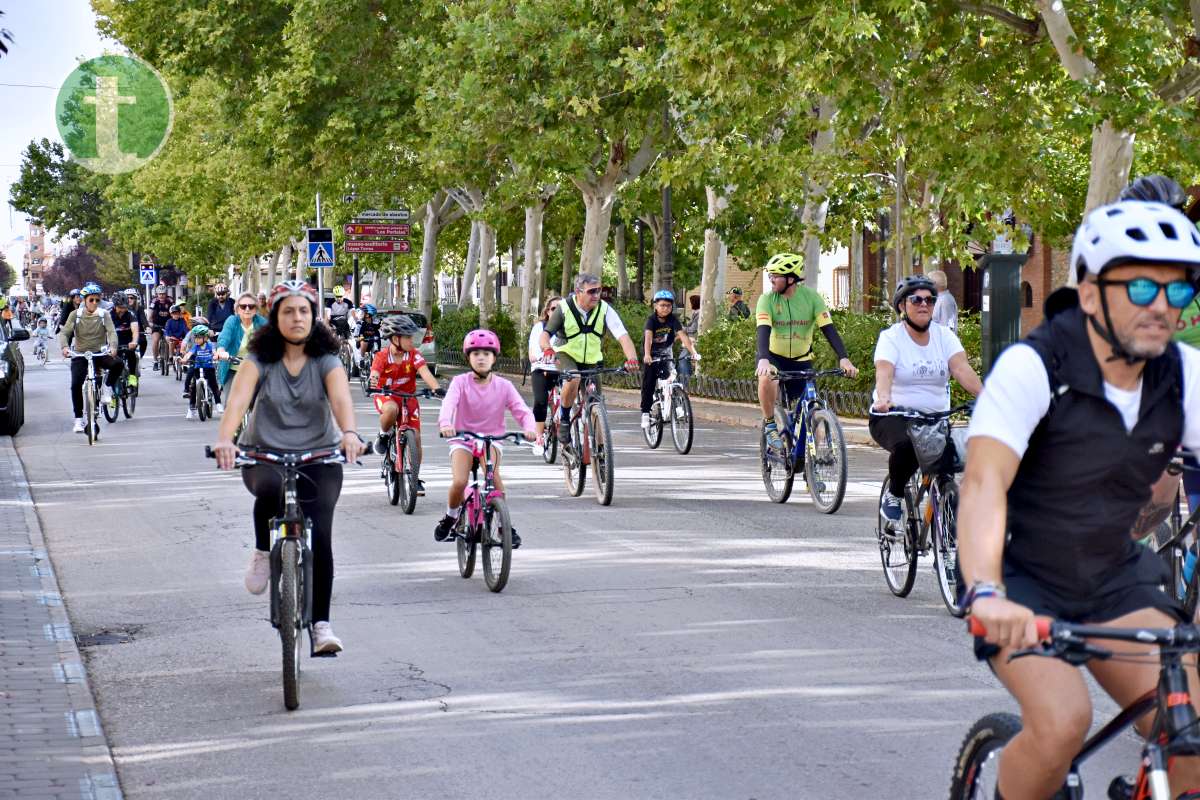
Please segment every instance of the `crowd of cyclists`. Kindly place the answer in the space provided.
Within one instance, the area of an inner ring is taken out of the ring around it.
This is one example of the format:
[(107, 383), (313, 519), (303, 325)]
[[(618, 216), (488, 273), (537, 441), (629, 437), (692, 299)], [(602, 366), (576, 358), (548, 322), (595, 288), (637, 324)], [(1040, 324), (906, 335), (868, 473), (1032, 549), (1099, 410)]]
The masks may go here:
[[(878, 510), (882, 530), (898, 525), (905, 486), (919, 467), (908, 424), (890, 411), (945, 412), (950, 408), (950, 379), (978, 400), (970, 421), (958, 513), (961, 606), (978, 624), (975, 649), (1021, 706), (1024, 726), (1004, 748), (992, 797), (1048, 798), (1058, 791), (1091, 723), (1091, 701), (1079, 667), (1060, 660), (1009, 658), (1040, 640), (1035, 618), (1160, 629), (1186, 621), (1159, 558), (1138, 540), (1169, 513), (1178, 479), (1165, 470), (1178, 452), (1200, 449), (1200, 414), (1188, 412), (1200, 398), (1200, 300), (1200, 232), (1182, 211), (1189, 198), (1174, 182), (1157, 176), (1136, 181), (1116, 202), (1091, 211), (1077, 230), (1069, 262), (1077, 283), (1048, 297), (1045, 321), (1000, 356), (984, 382), (970, 365), (947, 306), (944, 275), (915, 275), (899, 281), (891, 300), (898, 320), (878, 335), (869, 433), (888, 454), (888, 478)], [(599, 276), (581, 274), (569, 296), (547, 298), (528, 338), (533, 408), (510, 382), (494, 372), (502, 348), (494, 331), (473, 329), (460, 345), (468, 367), (443, 390), (416, 347), (423, 329), (405, 315), (381, 317), (370, 303), (356, 309), (338, 286), (322, 321), (315, 288), (303, 281), (286, 281), (264, 296), (231, 294), (219, 284), (205, 317), (193, 318), (160, 287), (146, 310), (134, 290), (117, 294), (106, 309), (95, 283), (70, 294), (58, 312), (36, 323), (40, 340), (54, 324), (63, 355), (91, 349), (113, 386), (127, 371), (134, 387), (146, 353), (164, 336), (189, 368), (187, 387), (205, 380), (223, 412), (213, 449), (220, 467), (232, 468), (240, 446), (290, 451), (340, 447), (349, 463), (373, 445), (360, 438), (341, 347), (357, 333), (359, 356), (369, 359), (369, 387), (388, 391), (373, 398), (379, 429), (372, 448), (381, 453), (402, 412), (419, 432), (420, 408), (414, 397), (419, 382), (442, 399), (437, 429), (448, 441), (451, 479), (445, 513), (434, 528), (435, 540), (445, 541), (453, 530), (478, 444), (462, 434), (500, 435), (510, 414), (533, 447), (545, 448), (551, 390), (560, 387), (559, 444), (574, 447), (569, 418), (579, 394), (579, 372), (601, 367), (604, 336), (620, 343), (626, 372), (638, 371), (651, 390), (677, 342), (695, 363), (696, 346), (676, 317), (674, 295), (658, 291), (643, 330), (641, 356), (618, 313), (602, 298)], [(805, 382), (771, 377), (812, 369), (814, 334), (819, 330), (848, 376), (858, 373), (821, 295), (803, 282), (803, 257), (777, 254), (764, 265), (771, 287), (756, 305), (756, 371), (765, 447), (780, 447), (775, 410), (778, 391), (802, 397)], [(337, 652), (343, 646), (328, 622), (333, 575), (332, 524), (343, 476), (338, 464), (305, 467), (300, 502), (313, 527), (315, 652)], [(253, 497), (256, 546), (244, 580), (250, 593), (263, 593), (270, 575), (267, 522), (281, 511), (279, 473), (266, 467), (248, 467), (242, 477)], [(1087, 663), (1099, 685), (1124, 707), (1156, 686), (1156, 666), (1127, 658)], [(1171, 797), (1200, 799), (1200, 759), (1180, 758), (1171, 766)], [(71, 395), (77, 431), (81, 429), (82, 359), (71, 360)], [(500, 446), (492, 444), (496, 488), (502, 491)], [(650, 410), (645, 387), (640, 407), (643, 428)], [(1185, 492), (1200, 497), (1194, 471)], [(1137, 720), (1139, 731), (1150, 733), (1152, 718)], [(244, 415), (250, 422), (235, 440)], [(151, 369), (167, 369), (156, 356)]]

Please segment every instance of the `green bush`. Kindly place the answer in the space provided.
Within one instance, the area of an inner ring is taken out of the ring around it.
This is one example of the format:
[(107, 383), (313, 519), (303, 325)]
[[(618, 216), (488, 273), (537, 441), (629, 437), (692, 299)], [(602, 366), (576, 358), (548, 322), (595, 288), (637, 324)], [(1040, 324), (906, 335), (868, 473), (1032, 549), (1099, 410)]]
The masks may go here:
[(518, 328), (515, 321), (508, 308), (502, 307), (495, 311), (489, 319), (486, 327), (497, 334), (501, 342), (501, 356), (511, 358), (520, 358), (524, 352)]
[[(647, 304), (635, 301), (616, 301), (613, 305), (633, 341), (635, 352), (640, 360), (642, 351), (643, 335), (646, 320), (651, 311)], [(625, 356), (617, 340), (611, 336), (605, 335), (603, 345), (604, 363), (608, 366), (619, 366), (624, 362)]]
[[(455, 351), (459, 349), (467, 333), (479, 327), (480, 313), (477, 306), (472, 305), (465, 308), (452, 310), (441, 313), (432, 324), (440, 348)], [(523, 353), (522, 343), (514, 320), (507, 308), (502, 308), (493, 313), (485, 327), (497, 334), (501, 342), (502, 356), (517, 358)]]

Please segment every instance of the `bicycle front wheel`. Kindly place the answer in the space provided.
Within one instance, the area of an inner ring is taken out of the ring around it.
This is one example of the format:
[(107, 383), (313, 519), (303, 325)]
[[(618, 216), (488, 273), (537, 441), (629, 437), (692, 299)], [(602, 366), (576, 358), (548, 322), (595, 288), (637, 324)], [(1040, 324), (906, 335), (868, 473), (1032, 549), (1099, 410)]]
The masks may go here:
[(301, 596), (299, 582), (299, 542), (291, 537), (281, 542), (281, 576), (279, 584), (279, 628), (282, 650), (282, 675), (285, 708), (293, 710), (299, 706), (299, 679), (302, 641), (301, 630)]
[(642, 428), (642, 434), (647, 445), (652, 449), (657, 449), (661, 442), (664, 427), (661, 396), (657, 396), (649, 413), (649, 426)]
[(93, 381), (87, 380), (83, 388), (83, 395), (86, 431), (88, 444), (93, 445), (98, 437), (98, 424), (96, 394), (95, 386)]
[(670, 406), (669, 410), (673, 444), (678, 454), (685, 454), (689, 453), (693, 443), (694, 427), (692, 408), (688, 394), (683, 387), (678, 385), (672, 388)]
[(467, 579), (471, 577), (474, 570), (476, 558), (476, 542), (470, 525), (465, 519), (470, 513), (465, 506), (460, 513), (459, 521), (456, 527), (456, 541), (459, 571), (462, 578)]
[(400, 491), (400, 506), (404, 514), (413, 514), (417, 498), (419, 464), (417, 457), (415, 432), (410, 429), (404, 431), (400, 438), (399, 469), (396, 476)]
[(959, 604), (959, 582), (957, 564), (956, 518), (958, 497), (956, 484), (952, 478), (946, 478), (941, 486), (937, 490), (933, 529), (934, 567), (942, 600), (950, 614), (958, 619), (964, 616), (965, 611)]
[[(876, 513), (876, 534), (886, 583), (890, 591), (897, 597), (905, 597), (911, 592), (915, 579), (917, 563), (917, 547), (916, 522), (908, 507), (910, 493), (906, 492), (906, 497), (902, 500), (901, 521), (892, 529), (885, 528), (882, 515), (877, 508)], [(888, 484), (886, 475), (880, 493), (880, 505)]]
[(593, 466), (594, 486), (597, 502), (604, 506), (610, 505), (613, 499), (615, 466), (610, 426), (604, 405), (598, 402), (592, 404), (588, 410), (591, 433), (591, 459)]
[(789, 497), (793, 486), (795, 475), (795, 466), (791, 454), (793, 447), (792, 433), (788, 430), (784, 429), (779, 431), (782, 447), (777, 450), (768, 444), (765, 430), (760, 433), (760, 455), (762, 479), (769, 498), (776, 503), (785, 503)]
[(571, 425), (572, 437), (572, 445), (569, 449), (564, 446), (562, 456), (566, 488), (571, 496), (577, 497), (582, 494), (586, 482), (587, 466), (583, 461), (582, 455), (584, 447), (585, 431), (581, 415), (573, 418)]
[(483, 571), (486, 585), (493, 592), (501, 592), (506, 585), (510, 570), (512, 553), (512, 533), (510, 516), (505, 500), (496, 496), (489, 503), (489, 513), (485, 513), (485, 524), (482, 536)]
[(822, 513), (833, 514), (839, 509), (844, 499), (847, 479), (847, 460), (844, 436), (837, 416), (828, 409), (818, 408), (813, 411), (809, 420), (811, 440), (806, 446), (808, 450), (805, 462), (805, 478), (815, 507)]
[(966, 736), (955, 761), (949, 796), (951, 800), (990, 800), (996, 796), (998, 777), (999, 756), (1002, 749), (1022, 728), (1020, 718), (1010, 713), (992, 713), (978, 720)]

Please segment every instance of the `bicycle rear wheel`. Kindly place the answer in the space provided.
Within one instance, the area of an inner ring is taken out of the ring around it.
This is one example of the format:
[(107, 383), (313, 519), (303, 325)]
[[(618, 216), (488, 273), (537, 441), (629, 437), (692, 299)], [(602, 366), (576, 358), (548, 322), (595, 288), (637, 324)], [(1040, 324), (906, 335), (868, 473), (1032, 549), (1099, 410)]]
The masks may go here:
[(510, 515), (505, 500), (496, 496), (489, 503), (489, 513), (485, 513), (485, 525), (482, 533), (483, 569), (486, 586), (493, 592), (501, 592), (506, 585), (510, 570), (512, 553), (512, 535)]
[(998, 778), (999, 755), (1002, 749), (1022, 728), (1020, 718), (1010, 713), (994, 713), (985, 716), (976, 722), (967, 734), (956, 758), (949, 795), (950, 800), (990, 800), (995, 797)]
[(685, 389), (679, 385), (672, 387), (670, 406), (669, 410), (673, 444), (679, 454), (688, 454), (692, 446), (694, 433), (694, 423), (690, 399)]
[(397, 482), (400, 488), (400, 507), (404, 514), (412, 514), (415, 508), (417, 498), (419, 461), (417, 457), (415, 433), (411, 428), (403, 432), (399, 454), (399, 460), (400, 468), (397, 474)]
[(957, 565), (956, 517), (958, 496), (956, 484), (952, 478), (945, 478), (939, 487), (935, 488), (936, 494), (932, 501), (936, 502), (933, 523), (933, 537), (934, 567), (942, 600), (950, 614), (958, 619), (964, 616), (965, 611), (958, 603), (959, 583)]
[(466, 579), (471, 577), (474, 570), (476, 558), (476, 542), (469, 524), (466, 520), (469, 511), (465, 507), (461, 509), (459, 518), (455, 531), (459, 571), (462, 578)]
[[(916, 522), (908, 507), (910, 493), (906, 492), (902, 501), (900, 530), (888, 530), (884, 528), (881, 514), (876, 511), (876, 534), (886, 583), (890, 591), (897, 597), (905, 597), (911, 592), (915, 579), (917, 563), (916, 530)], [(884, 492), (887, 488), (888, 479), (886, 475), (880, 493), (880, 504)]]
[(606, 410), (602, 402), (594, 402), (588, 409), (591, 434), (591, 461), (593, 466), (594, 486), (597, 501), (604, 506), (610, 505), (613, 499), (615, 470), (614, 455), (610, 428)]
[(833, 514), (838, 510), (844, 499), (847, 479), (847, 460), (844, 436), (837, 416), (828, 409), (818, 408), (813, 411), (808, 422), (811, 427), (811, 442), (806, 445), (808, 450), (805, 462), (805, 478), (815, 507), (824, 514)]
[(583, 463), (582, 456), (584, 437), (584, 430), (582, 415), (573, 418), (571, 425), (572, 435), (572, 446), (569, 448), (563, 447), (562, 457), (566, 487), (571, 496), (577, 497), (581, 495), (586, 484), (587, 465)]
[(661, 395), (657, 395), (655, 400), (649, 413), (649, 426), (642, 428), (642, 434), (647, 445), (652, 449), (657, 449), (661, 442), (664, 424), (662, 413), (662, 404)]
[(543, 435), (543, 458), (546, 464), (555, 464), (558, 454), (559, 447), (558, 436), (558, 423), (547, 420)]
[(86, 431), (89, 446), (93, 445), (98, 437), (98, 424), (96, 394), (95, 386), (93, 381), (84, 381), (83, 394)]
[(299, 582), (299, 541), (293, 538), (286, 538), (281, 541), (281, 576), (279, 584), (279, 628), (282, 650), (282, 675), (285, 708), (293, 710), (299, 706), (299, 679), (302, 641), (301, 630), (301, 596)]
[(776, 503), (785, 503), (789, 497), (793, 486), (795, 475), (795, 466), (791, 456), (793, 441), (791, 432), (785, 429), (779, 431), (782, 444), (782, 450), (777, 450), (768, 446), (765, 430), (760, 433), (760, 455), (762, 479), (769, 498)]

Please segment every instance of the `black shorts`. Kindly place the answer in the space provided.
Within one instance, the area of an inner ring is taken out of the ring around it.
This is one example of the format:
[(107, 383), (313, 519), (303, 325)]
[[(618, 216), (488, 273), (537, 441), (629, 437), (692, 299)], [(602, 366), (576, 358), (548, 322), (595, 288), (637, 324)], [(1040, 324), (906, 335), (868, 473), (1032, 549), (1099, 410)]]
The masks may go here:
[[(1019, 566), (1005, 561), (1003, 577), (1008, 599), (1031, 609), (1037, 615), (1068, 622), (1101, 624), (1142, 609), (1156, 609), (1181, 622), (1186, 621), (1182, 606), (1165, 589), (1170, 583), (1170, 573), (1166, 562), (1150, 548), (1139, 546), (1114, 579), (1087, 597), (1068, 596), (1038, 580)], [(986, 660), (999, 653), (1000, 647), (986, 642), (982, 637), (974, 637), (974, 649), (977, 659)]]
[[(773, 367), (782, 372), (794, 372), (812, 370), (812, 360), (800, 360), (783, 357), (773, 352), (767, 352), (767, 358)], [(787, 402), (784, 404), (790, 407), (804, 394), (806, 382), (805, 380), (792, 379), (780, 381), (784, 389)]]

